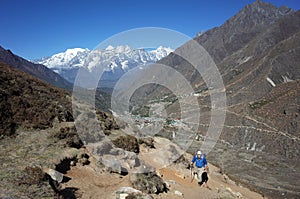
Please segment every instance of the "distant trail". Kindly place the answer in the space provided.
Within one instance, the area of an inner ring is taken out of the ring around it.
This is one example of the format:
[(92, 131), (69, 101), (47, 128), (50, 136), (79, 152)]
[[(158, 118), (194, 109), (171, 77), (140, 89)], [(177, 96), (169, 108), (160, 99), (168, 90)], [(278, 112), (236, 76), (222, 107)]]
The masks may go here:
[[(227, 112), (231, 113), (236, 115), (250, 120), (263, 125), (271, 129), (273, 129), (273, 131), (266, 130), (260, 129), (257, 130), (268, 132), (271, 132), (282, 135), (283, 136), (284, 136), (297, 141), (300, 142), (300, 138), (297, 137), (281, 131), (263, 122), (257, 120), (251, 117), (246, 115), (242, 115), (234, 112), (232, 111), (227, 110)], [(254, 127), (253, 127), (251, 128), (258, 129)]]

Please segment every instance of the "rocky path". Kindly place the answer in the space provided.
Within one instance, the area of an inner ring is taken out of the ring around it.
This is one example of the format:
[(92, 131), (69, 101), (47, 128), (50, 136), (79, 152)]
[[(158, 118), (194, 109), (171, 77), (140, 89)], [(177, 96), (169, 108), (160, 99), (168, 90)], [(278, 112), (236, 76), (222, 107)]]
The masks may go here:
[[(152, 198), (162, 199), (177, 198), (186, 198), (190, 199), (197, 198), (211, 199), (216, 198), (241, 198), (258, 199), (263, 197), (259, 194), (239, 185), (233, 181), (229, 179), (226, 175), (220, 174), (219, 169), (213, 165), (209, 164), (210, 169), (208, 187), (198, 187), (196, 179), (191, 183), (190, 170), (186, 169), (184, 163), (175, 163), (157, 169), (157, 174), (165, 181), (168, 188), (168, 192), (159, 194), (151, 194)], [(76, 196), (79, 198), (96, 198), (113, 199), (117, 198), (116, 191), (123, 187), (131, 187), (130, 178), (131, 174), (124, 176), (118, 174), (106, 172), (105, 169), (100, 169), (97, 165), (98, 163), (96, 159), (91, 156), (90, 159), (91, 164), (84, 166), (74, 166), (67, 172), (66, 176), (70, 178), (69, 181), (62, 184), (63, 188), (77, 189)], [(184, 154), (185, 159), (191, 159), (192, 156), (188, 154)], [(161, 145), (163, 140), (157, 140), (156, 144)], [(157, 162), (154, 162), (157, 166)]]

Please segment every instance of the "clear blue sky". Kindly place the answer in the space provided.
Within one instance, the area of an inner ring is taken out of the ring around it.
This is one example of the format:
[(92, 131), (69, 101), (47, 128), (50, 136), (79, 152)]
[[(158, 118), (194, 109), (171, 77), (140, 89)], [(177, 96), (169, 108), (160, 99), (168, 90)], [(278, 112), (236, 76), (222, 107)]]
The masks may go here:
[[(16, 54), (25, 58), (30, 59), (39, 58), (57, 53), (73, 47), (93, 48), (102, 41), (115, 34), (129, 29), (143, 27), (160, 27), (172, 29), (183, 33), (191, 37), (195, 36), (197, 32), (219, 26), (229, 18), (235, 14), (247, 4), (254, 2), (254, 0), (176, 0), (169, 1), (165, 0), (122, 0), (118, 1), (110, 0), (105, 1), (99, 0), (25, 0), (1, 0), (0, 13), (0, 45), (5, 48), (10, 49)], [(277, 6), (286, 5), (296, 10), (300, 8), (300, 0), (268, 0)]]

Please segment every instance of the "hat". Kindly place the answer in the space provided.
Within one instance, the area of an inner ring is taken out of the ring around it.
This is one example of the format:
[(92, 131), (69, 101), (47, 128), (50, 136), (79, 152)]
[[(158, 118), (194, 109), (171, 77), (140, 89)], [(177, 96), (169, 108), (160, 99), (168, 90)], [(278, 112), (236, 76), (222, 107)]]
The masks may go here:
[(202, 153), (203, 152), (199, 151), (198, 150), (197, 155), (202, 155)]

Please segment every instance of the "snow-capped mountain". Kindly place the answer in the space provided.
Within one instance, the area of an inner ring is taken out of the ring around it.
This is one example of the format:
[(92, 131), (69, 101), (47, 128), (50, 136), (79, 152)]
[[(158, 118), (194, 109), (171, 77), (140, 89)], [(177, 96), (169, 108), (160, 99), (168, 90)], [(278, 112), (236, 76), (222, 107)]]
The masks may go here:
[(85, 59), (86, 57), (90, 52), (90, 49), (74, 48), (72, 49), (68, 49), (64, 52), (58, 53), (53, 55), (53, 56), (40, 59), (41, 60), (34, 60), (34, 62), (45, 65), (46, 66), (49, 68), (54, 69), (67, 68), (82, 67)]
[(144, 49), (133, 49), (128, 46), (119, 46), (115, 47), (109, 46), (105, 49), (97, 49), (92, 51), (88, 49), (76, 48), (68, 49), (64, 52), (59, 53), (47, 58), (43, 58), (39, 60), (34, 60), (35, 63), (43, 64), (59, 74), (69, 81), (73, 83), (75, 80), (77, 72), (81, 66), (91, 72), (94, 70), (95, 64), (90, 64), (92, 61), (97, 60), (97, 62), (108, 63), (105, 67), (105, 71), (106, 71), (103, 75), (102, 80), (111, 81), (115, 81), (119, 79), (123, 74), (134, 67), (148, 64), (153, 63), (161, 59), (166, 56), (174, 50), (172, 48), (159, 46), (157, 49), (148, 50)]

